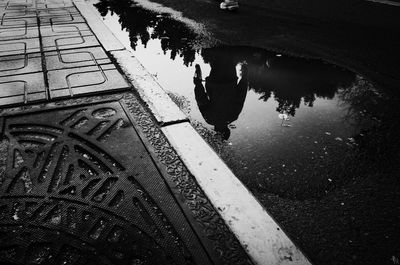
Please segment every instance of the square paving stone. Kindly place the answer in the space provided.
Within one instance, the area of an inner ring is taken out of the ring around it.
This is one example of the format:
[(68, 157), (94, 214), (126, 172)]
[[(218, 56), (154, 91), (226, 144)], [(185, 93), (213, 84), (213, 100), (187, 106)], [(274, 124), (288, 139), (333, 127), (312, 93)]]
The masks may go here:
[(73, 3), (71, 2), (68, 3), (66, 2), (62, 3), (51, 3), (43, 5), (46, 7), (44, 8), (57, 8), (70, 7), (74, 7)]
[(34, 4), (34, 0), (9, 0), (11, 1), (7, 1), (9, 2), (9, 6), (33, 6)]
[(35, 53), (40, 52), (40, 45), (39, 40), (38, 38), (35, 38), (31, 39), (11, 40), (5, 41), (1, 41), (0, 44), (0, 56), (17, 55), (19, 55), (29, 53)]
[(75, 14), (79, 15), (80, 14), (78, 10), (74, 7), (64, 7), (62, 8), (48, 8), (38, 9), (38, 13), (39, 17), (52, 16), (67, 16), (71, 14)]
[[(9, 1), (2, 1), (8, 9), (16, 9), (27, 8), (31, 8), (31, 9), (35, 8), (35, 4), (34, 1), (19, 1), (11, 0)], [(1, 3), (0, 5), (1, 7)]]
[(47, 70), (57, 70), (61, 69), (81, 67), (88, 66), (93, 66), (103, 64), (110, 64), (111, 62), (107, 55), (101, 47), (93, 47), (89, 48), (77, 49), (46, 52), (45, 57), (46, 62)]
[(32, 17), (36, 17), (36, 12), (33, 10), (25, 9), (17, 10), (19, 9), (12, 10), (14, 9), (7, 9), (3, 11), (0, 11), (0, 17), (2, 17), (4, 19), (10, 19), (23, 18)]
[(46, 91), (43, 72), (36, 73), (32, 73), (20, 75), (16, 75), (10, 76), (0, 77), (0, 106), (23, 103), (27, 103), (35, 101), (42, 100), (46, 99)]
[(84, 36), (88, 36), (93, 35), (90, 29), (86, 24), (82, 23), (77, 23), (75, 24), (55, 24), (51, 25), (43, 26), (40, 27), (41, 36), (43, 37), (56, 36), (60, 36), (70, 34), (80, 35)]
[(57, 36), (43, 37), (42, 41), (43, 45), (43, 51), (50, 51), (68, 49), (84, 48), (85, 47), (100, 46), (100, 43), (99, 43), (94, 35), (83, 36), (78, 34), (66, 34), (68, 35)]
[(94, 66), (57, 70), (48, 72), (48, 76), (50, 93), (50, 98), (68, 97), (78, 95), (115, 91), (129, 88), (129, 84), (118, 71), (113, 64), (107, 64), (109, 65)]
[(16, 18), (18, 19), (12, 18), (5, 18), (0, 21), (1, 26), (5, 27), (6, 28), (20, 28), (33, 27), (37, 27), (37, 18), (35, 17), (27, 17), (23, 18)]
[(34, 54), (27, 54), (8, 56), (0, 57), (0, 77), (10, 75), (16, 75), (28, 73), (38, 72), (42, 71), (42, 65), (41, 56), (38, 52)]
[(6, 7), (6, 9), (10, 11), (12, 10), (23, 11), (23, 10), (30, 11), (35, 11), (35, 5), (31, 3), (27, 3), (23, 4), (8, 4)]
[(0, 26), (0, 41), (11, 40), (27, 39), (32, 38), (38, 38), (39, 36), (38, 27), (14, 27)]
[(44, 6), (47, 8), (61, 8), (70, 7), (74, 7), (74, 5), (72, 1), (64, 0), (62, 1), (44, 1)]
[(39, 18), (42, 25), (51, 24), (62, 24), (81, 23), (85, 23), (85, 20), (80, 14), (76, 13), (68, 13), (70, 14), (62, 15), (58, 15), (44, 16)]

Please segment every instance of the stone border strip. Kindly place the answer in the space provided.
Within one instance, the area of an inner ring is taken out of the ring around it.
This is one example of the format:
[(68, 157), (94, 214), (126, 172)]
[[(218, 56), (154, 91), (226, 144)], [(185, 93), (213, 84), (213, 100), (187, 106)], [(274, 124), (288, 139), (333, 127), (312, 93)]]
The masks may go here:
[(114, 51), (110, 53), (113, 56), (117, 63), (133, 85), (141, 97), (146, 103), (157, 120), (162, 126), (181, 122), (188, 121), (187, 117), (171, 99), (166, 93), (156, 80), (133, 55), (130, 51), (124, 50), (126, 51)]
[(182, 123), (161, 128), (162, 130), (188, 169), (195, 177), (198, 183), (214, 206), (218, 211), (227, 224), (234, 233), (255, 264), (281, 264), (301, 265), (312, 264), (294, 244), (250, 192), (237, 178), (205, 141), (201, 137), (189, 123)]
[(188, 118), (180, 110), (154, 78), (128, 50), (121, 48), (121, 44), (107, 27), (95, 13), (92, 6), (82, 3), (75, 4), (105, 49), (112, 55), (119, 66), (138, 92), (141, 98), (147, 103), (150, 110), (162, 127), (162, 131), (185, 165), (189, 170), (230, 229), (231, 229), (255, 264), (262, 265), (276, 264), (283, 265), (310, 265), (311, 263), (289, 238), (250, 192), (236, 177), (225, 164), (188, 122)]
[(376, 3), (389, 5), (393, 6), (400, 7), (400, 2), (395, 1), (381, 0), (367, 0), (367, 1)]
[(188, 121), (187, 117), (171, 99), (166, 93), (156, 80), (133, 55), (130, 51), (126, 50), (124, 45), (118, 40), (107, 26), (103, 22), (90, 5), (82, 2), (75, 2), (76, 6), (86, 20), (88, 25), (94, 33), (101, 44), (104, 48), (116, 61), (119, 66), (145, 102), (156, 119), (162, 126), (181, 122)]

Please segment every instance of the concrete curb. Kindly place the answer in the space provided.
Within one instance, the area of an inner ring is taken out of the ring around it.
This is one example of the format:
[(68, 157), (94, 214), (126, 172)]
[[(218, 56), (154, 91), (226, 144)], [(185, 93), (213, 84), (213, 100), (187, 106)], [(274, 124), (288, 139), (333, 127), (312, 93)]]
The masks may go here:
[(246, 187), (242, 184), (225, 164), (189, 123), (182, 123), (161, 128), (165, 135), (191, 173), (195, 176), (196, 180), (219, 213), (236, 236), (255, 264), (283, 264), (300, 265), (311, 264), (308, 260), (286, 235), (279, 226), (259, 203)]
[(400, 3), (395, 1), (379, 0), (368, 0), (366, 1), (373, 2), (383, 4), (390, 5), (398, 7), (400, 7)]
[(118, 40), (107, 26), (103, 22), (91, 5), (81, 2), (75, 2), (76, 6), (86, 20), (88, 25), (94, 33), (101, 44), (108, 53), (114, 58), (121, 69), (135, 88), (141, 97), (146, 103), (150, 110), (157, 120), (162, 126), (179, 122), (188, 121), (187, 117), (171, 99), (155, 79), (142, 65), (133, 55), (130, 51), (126, 50), (124, 45)]
[(132, 54), (130, 51), (113, 51), (111, 54), (124, 73), (128, 78), (138, 92), (141, 97), (146, 103), (157, 120), (162, 126), (169, 124), (178, 123), (184, 121), (188, 121), (187, 117), (171, 99), (155, 79)]
[(152, 113), (163, 128), (163, 132), (188, 169), (195, 178), (213, 205), (218, 211), (228, 226), (238, 239), (254, 263), (258, 265), (266, 264), (295, 265), (310, 265), (310, 262), (286, 235), (279, 226), (250, 192), (236, 177), (219, 157), (187, 121), (187, 117), (170, 98), (154, 78), (129, 51), (127, 51), (95, 13), (92, 7), (83, 3), (75, 3), (77, 7), (103, 46), (114, 58), (124, 73), (138, 92), (141, 97), (148, 105)]

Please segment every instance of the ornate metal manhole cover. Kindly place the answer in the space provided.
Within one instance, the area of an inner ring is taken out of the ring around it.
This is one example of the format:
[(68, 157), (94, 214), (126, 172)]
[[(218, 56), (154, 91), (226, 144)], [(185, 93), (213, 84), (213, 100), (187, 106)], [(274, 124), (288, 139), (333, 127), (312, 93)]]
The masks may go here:
[(206, 264), (212, 263), (197, 236), (192, 229), (162, 176), (153, 161), (120, 103), (116, 101), (68, 108), (59, 108), (4, 117), (0, 147), (0, 261), (9, 264)]

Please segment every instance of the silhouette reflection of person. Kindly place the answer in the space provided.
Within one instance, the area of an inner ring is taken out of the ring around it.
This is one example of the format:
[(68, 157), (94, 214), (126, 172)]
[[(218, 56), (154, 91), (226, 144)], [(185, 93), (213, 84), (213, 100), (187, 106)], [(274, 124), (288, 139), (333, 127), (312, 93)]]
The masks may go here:
[(195, 75), (193, 79), (195, 86), (194, 90), (197, 103), (200, 111), (206, 122), (214, 126), (214, 130), (222, 134), (224, 140), (228, 139), (230, 135), (230, 130), (227, 126), (237, 119), (243, 107), (247, 92), (248, 84), (247, 76), (248, 74), (246, 63), (230, 64), (225, 61), (224, 63), (211, 64), (211, 70), (210, 74), (205, 80), (205, 87), (202, 82), (202, 76), (200, 66), (196, 65)]

